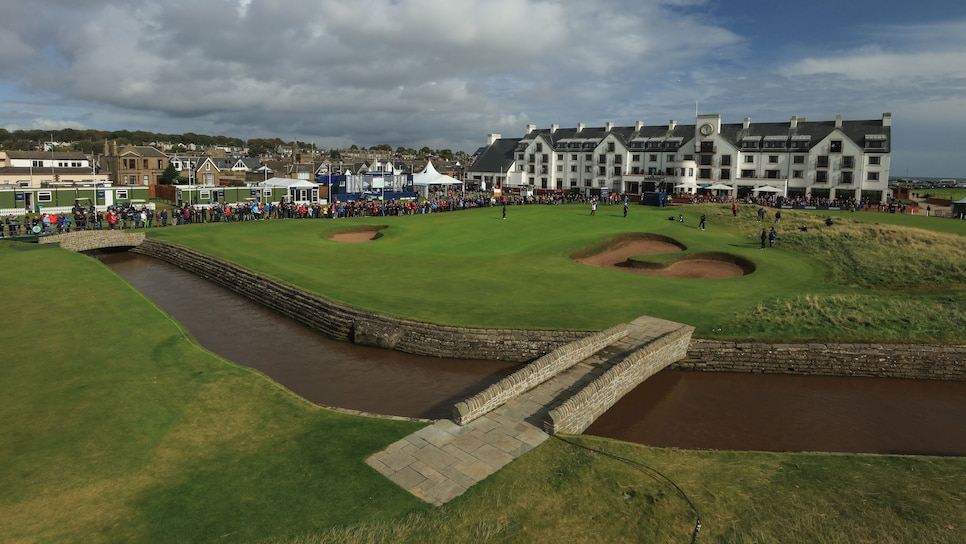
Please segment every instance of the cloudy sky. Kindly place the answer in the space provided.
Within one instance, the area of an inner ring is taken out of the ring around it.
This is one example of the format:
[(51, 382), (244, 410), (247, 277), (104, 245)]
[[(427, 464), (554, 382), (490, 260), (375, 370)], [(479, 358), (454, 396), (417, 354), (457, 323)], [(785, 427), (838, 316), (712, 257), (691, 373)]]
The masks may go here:
[(4, 0), (0, 29), (0, 125), (8, 130), (74, 128), (216, 134), (246, 138), (300, 139), (324, 147), (383, 144), (473, 151), (485, 143), (487, 133), (521, 136), (527, 124), (560, 126), (648, 123), (694, 123), (694, 112), (721, 114), (724, 122), (786, 122), (793, 114), (813, 120), (880, 118), (883, 112), (893, 112), (893, 176), (966, 177), (966, 1), (818, 0), (799, 2), (756, 0), (158, 0)]

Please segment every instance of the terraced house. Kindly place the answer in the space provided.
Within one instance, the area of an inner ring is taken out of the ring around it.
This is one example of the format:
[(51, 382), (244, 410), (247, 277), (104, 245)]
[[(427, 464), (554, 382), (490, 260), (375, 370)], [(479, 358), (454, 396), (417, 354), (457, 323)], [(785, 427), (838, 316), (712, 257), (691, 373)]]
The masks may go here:
[(793, 115), (788, 122), (753, 123), (748, 117), (741, 123), (722, 123), (720, 114), (697, 115), (694, 124), (682, 125), (672, 120), (666, 125), (648, 126), (638, 121), (634, 126), (618, 127), (609, 122), (603, 127), (587, 127), (561, 128), (556, 124), (545, 130), (529, 124), (522, 138), (506, 138), (490, 133), (486, 147), (481, 149), (467, 175), (469, 183), (504, 186), (511, 191), (530, 190), (536, 193), (569, 191), (587, 194), (616, 193), (638, 194), (658, 190), (692, 194), (706, 189), (743, 197), (750, 194), (775, 193), (790, 197), (799, 196), (865, 200), (873, 204), (887, 201), (891, 137), (891, 113), (884, 113), (881, 119), (846, 121), (839, 115), (829, 121), (810, 121)]

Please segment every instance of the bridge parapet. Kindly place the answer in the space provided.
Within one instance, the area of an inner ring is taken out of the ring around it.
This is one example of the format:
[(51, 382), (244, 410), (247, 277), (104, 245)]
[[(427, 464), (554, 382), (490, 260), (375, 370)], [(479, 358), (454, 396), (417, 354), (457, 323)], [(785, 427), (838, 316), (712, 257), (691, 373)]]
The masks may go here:
[(474, 396), (456, 404), (453, 410), (453, 420), (460, 425), (464, 425), (498, 407), (521, 394), (543, 383), (609, 345), (627, 336), (629, 332), (625, 323), (560, 346)]
[(62, 248), (77, 252), (89, 251), (100, 249), (123, 247), (136, 247), (146, 240), (145, 232), (141, 231), (119, 230), (80, 230), (67, 233), (40, 237), (37, 243), (42, 244), (59, 243)]
[[(544, 430), (549, 433), (580, 434), (625, 395), (649, 377), (686, 356), (694, 327), (675, 323), (675, 327), (636, 347), (619, 362), (594, 379), (575, 394), (549, 411), (548, 418), (544, 423)], [(633, 342), (637, 339), (627, 338)]]

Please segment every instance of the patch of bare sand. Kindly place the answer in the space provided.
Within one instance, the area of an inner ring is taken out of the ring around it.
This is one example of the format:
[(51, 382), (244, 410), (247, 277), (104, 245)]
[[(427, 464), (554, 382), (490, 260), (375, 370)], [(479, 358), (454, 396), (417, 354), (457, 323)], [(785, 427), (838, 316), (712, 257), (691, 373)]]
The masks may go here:
[(689, 279), (719, 279), (739, 277), (745, 274), (744, 270), (736, 264), (716, 259), (688, 259), (677, 261), (664, 268), (656, 269), (638, 268), (623, 266), (627, 259), (635, 255), (652, 254), (662, 254), (680, 252), (682, 248), (669, 243), (653, 240), (633, 240), (622, 242), (598, 254), (585, 258), (575, 259), (581, 263), (602, 268), (655, 276)]
[(370, 230), (349, 231), (334, 233), (328, 236), (328, 239), (335, 241), (353, 243), (359, 243), (371, 241), (377, 238), (379, 231), (374, 229)]

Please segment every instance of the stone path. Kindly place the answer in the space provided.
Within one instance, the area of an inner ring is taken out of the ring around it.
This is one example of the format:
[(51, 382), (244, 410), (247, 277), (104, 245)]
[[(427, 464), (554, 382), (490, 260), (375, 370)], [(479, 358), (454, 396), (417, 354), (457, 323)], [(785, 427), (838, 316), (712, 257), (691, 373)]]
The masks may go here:
[(625, 338), (607, 347), (552, 379), (462, 427), (449, 420), (440, 420), (392, 444), (384, 450), (369, 457), (366, 463), (414, 495), (434, 505), (441, 505), (462, 494), (470, 487), (545, 441), (550, 436), (541, 429), (548, 412), (557, 404), (568, 398), (613, 365), (623, 360), (625, 355), (682, 324), (646, 317), (628, 324), (630, 332)]

